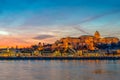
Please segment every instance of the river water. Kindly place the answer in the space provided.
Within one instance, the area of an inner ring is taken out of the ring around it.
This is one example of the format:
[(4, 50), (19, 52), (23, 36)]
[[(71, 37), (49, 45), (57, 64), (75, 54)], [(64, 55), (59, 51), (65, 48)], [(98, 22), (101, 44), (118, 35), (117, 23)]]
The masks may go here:
[(120, 62), (119, 60), (113, 61), (115, 60), (60, 60), (31, 60), (11, 61), (7, 61), (3, 60), (5, 61), (0, 61), (0, 80), (120, 80)]

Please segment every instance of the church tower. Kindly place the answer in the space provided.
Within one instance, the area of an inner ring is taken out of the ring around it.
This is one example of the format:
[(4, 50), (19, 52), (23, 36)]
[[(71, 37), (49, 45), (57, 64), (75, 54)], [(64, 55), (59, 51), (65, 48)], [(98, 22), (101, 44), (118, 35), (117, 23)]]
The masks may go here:
[(100, 38), (101, 37), (99, 31), (96, 31), (94, 35), (95, 38)]

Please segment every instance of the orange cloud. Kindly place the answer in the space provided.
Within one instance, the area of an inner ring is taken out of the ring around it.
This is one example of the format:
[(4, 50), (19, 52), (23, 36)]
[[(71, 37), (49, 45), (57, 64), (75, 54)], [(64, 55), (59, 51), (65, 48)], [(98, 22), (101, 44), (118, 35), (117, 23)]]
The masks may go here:
[(24, 39), (22, 38), (10, 37), (11, 36), (7, 37), (9, 36), (5, 37), (7, 36), (2, 36), (0, 39), (0, 48), (13, 47), (14, 47), (18, 46), (19, 48), (22, 47), (30, 47), (32, 45), (40, 43), (38, 42), (47, 43), (52, 43), (57, 40), (55, 39), (57, 38), (48, 38), (40, 40), (32, 39)]

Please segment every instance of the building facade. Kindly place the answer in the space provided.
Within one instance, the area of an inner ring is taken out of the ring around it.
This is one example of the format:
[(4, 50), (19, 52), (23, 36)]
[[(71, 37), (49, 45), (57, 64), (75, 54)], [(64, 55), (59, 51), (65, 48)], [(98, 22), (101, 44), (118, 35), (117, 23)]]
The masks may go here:
[(56, 48), (60, 47), (65, 49), (68, 48), (81, 49), (96, 50), (97, 49), (95, 45), (99, 43), (104, 44), (118, 43), (119, 41), (120, 40), (116, 37), (107, 37), (101, 38), (100, 34), (97, 30), (94, 34), (95, 35), (83, 35), (79, 37), (69, 37), (63, 38), (59, 40), (56, 41), (52, 46), (52, 48)]

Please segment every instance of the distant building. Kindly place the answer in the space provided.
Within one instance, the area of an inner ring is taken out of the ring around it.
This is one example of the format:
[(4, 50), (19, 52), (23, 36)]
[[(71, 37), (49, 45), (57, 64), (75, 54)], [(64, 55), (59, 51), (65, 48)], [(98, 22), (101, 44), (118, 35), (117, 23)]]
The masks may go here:
[(95, 38), (101, 38), (100, 34), (97, 30), (94, 35)]
[(118, 43), (119, 41), (119, 39), (115, 37), (103, 37), (105, 38), (101, 38), (100, 41), (102, 43), (110, 44), (113, 43)]
[(86, 48), (90, 50), (95, 50), (96, 49), (95, 44), (100, 43), (106, 44), (117, 43), (119, 42), (119, 39), (115, 37), (107, 37), (101, 38), (101, 36), (99, 32), (97, 31), (93, 34), (95, 35), (83, 35), (79, 37), (71, 37), (61, 38), (61, 39), (56, 41), (55, 44), (52, 45), (52, 48), (56, 48), (60, 47), (64, 48), (64, 49), (69, 47), (70, 48), (75, 48), (73, 49), (80, 48), (82, 46), (88, 47)]

